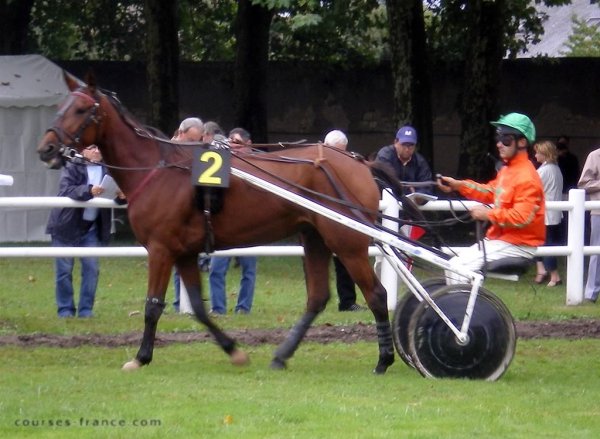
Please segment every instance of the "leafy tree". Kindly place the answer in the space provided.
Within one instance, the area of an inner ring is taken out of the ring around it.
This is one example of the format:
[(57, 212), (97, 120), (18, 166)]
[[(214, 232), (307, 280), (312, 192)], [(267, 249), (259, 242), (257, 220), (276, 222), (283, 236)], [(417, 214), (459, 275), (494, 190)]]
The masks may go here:
[(551, 6), (569, 4), (571, 0), (536, 0), (532, 3), (528, 0), (430, 0), (428, 6), (427, 20), (430, 38), (429, 46), (435, 59), (454, 65), (456, 76), (462, 91), (460, 95), (458, 107), (461, 126), (460, 153), (458, 175), (480, 179), (489, 177), (492, 168), (482, 167), (482, 159), (493, 146), (493, 130), (488, 121), (498, 117), (497, 98), (501, 62), (505, 56), (514, 57), (520, 52), (524, 52), (528, 43), (539, 41), (539, 37), (543, 32), (543, 23), (547, 16), (536, 10), (535, 5), (542, 3)]
[(116, 2), (112, 0), (88, 0), (84, 2), (75, 2), (67, 0), (36, 0), (31, 12), (31, 21), (29, 31), (30, 40), (28, 49), (54, 59), (119, 60), (145, 60), (143, 37), (145, 30), (145, 23), (143, 13), (143, 2), (139, 0), (123, 0)]
[(235, 57), (235, 36), (232, 30), (232, 24), (235, 19), (237, 11), (237, 2), (233, 0), (222, 0), (218, 1), (210, 0), (179, 0), (179, 37), (180, 59), (187, 61), (232, 61)]
[(13, 55), (25, 53), (27, 31), (30, 18), (30, 13), (34, 0), (0, 0), (0, 54), (5, 55)]
[(150, 125), (157, 126), (166, 133), (170, 134), (178, 124), (179, 114), (179, 52), (177, 32), (178, 28), (177, 5), (177, 0), (144, 0), (144, 15), (146, 23), (146, 41), (147, 71), (150, 109), (148, 121)]
[(572, 18), (573, 26), (573, 33), (569, 36), (565, 45), (567, 50), (561, 53), (568, 57), (600, 57), (600, 24), (598, 23), (587, 24), (584, 19), (579, 19), (575, 14)]
[(379, 63), (383, 58), (388, 56), (386, 43), (387, 35), (386, 11), (383, 3), (375, 0), (350, 0), (324, 1), (307, 0), (294, 2), (281, 0), (279, 9), (273, 20), (270, 31), (270, 61), (314, 61), (327, 65), (355, 66)]
[(431, 98), (431, 91), (425, 32), (422, 0), (406, 0), (401, 2), (388, 0), (387, 4), (391, 59), (392, 78), (394, 86), (394, 117), (398, 126), (405, 124), (416, 125), (419, 135), (421, 152), (431, 161), (433, 161)]
[(274, 8), (266, 2), (247, 0), (239, 0), (235, 25), (236, 45), (236, 57), (234, 69), (234, 91), (235, 109), (234, 120), (236, 125), (246, 128), (252, 135), (255, 142), (262, 143), (267, 142), (268, 138), (267, 116), (268, 58), (269, 36), (270, 23), (275, 12)]

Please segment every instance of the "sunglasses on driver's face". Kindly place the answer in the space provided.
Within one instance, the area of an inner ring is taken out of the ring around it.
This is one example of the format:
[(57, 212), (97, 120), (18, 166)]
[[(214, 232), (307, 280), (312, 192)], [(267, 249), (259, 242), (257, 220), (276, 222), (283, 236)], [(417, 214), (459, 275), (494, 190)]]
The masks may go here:
[(512, 134), (496, 134), (495, 139), (496, 143), (500, 142), (505, 146), (507, 147), (512, 145), (512, 143), (516, 140), (516, 136)]

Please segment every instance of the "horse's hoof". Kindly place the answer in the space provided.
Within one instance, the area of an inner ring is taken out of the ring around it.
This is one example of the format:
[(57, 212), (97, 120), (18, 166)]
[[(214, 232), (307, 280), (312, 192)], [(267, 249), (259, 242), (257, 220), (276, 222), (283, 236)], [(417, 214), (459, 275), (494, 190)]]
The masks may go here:
[(230, 356), (231, 362), (233, 365), (239, 366), (243, 366), (249, 364), (250, 360), (249, 361), (249, 357), (244, 351), (237, 349), (235, 349), (231, 354)]
[(380, 360), (377, 365), (373, 371), (374, 374), (381, 375), (385, 374), (388, 368), (394, 363), (394, 359), (393, 355), (391, 356), (386, 356), (380, 359)]
[(139, 369), (143, 366), (142, 365), (137, 359), (134, 359), (128, 362), (123, 365), (122, 370), (126, 371), (130, 371)]
[(282, 360), (276, 357), (274, 357), (270, 365), (270, 368), (274, 370), (282, 370), (286, 369), (286, 365), (285, 361)]
[(376, 366), (376, 367), (373, 371), (373, 373), (377, 375), (381, 375), (385, 374), (387, 370), (387, 366)]

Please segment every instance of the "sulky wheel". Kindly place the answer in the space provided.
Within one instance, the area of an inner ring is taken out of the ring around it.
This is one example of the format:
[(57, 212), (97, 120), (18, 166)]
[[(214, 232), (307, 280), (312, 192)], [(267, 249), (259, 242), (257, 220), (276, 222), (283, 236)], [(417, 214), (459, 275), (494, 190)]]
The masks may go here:
[[(502, 301), (487, 290), (481, 288), (478, 294), (468, 332), (468, 339), (464, 346), (460, 344), (452, 331), (426, 302), (421, 303), (414, 311), (408, 328), (409, 352), (415, 367), (424, 377), (442, 378), (446, 377), (455, 378), (483, 379), (493, 381), (501, 377), (508, 367), (514, 356), (516, 343), (516, 334), (514, 322), (509, 311)], [(451, 285), (438, 290), (431, 297), (450, 320), (460, 329), (464, 316), (470, 292), (470, 285)]]
[[(392, 332), (394, 345), (399, 355), (404, 362), (411, 367), (415, 367), (409, 354), (408, 345), (408, 326), (414, 310), (419, 306), (420, 302), (414, 294), (409, 289), (396, 305), (392, 322)], [(432, 278), (420, 283), (426, 291), (431, 294), (434, 291), (447, 285), (444, 278)]]

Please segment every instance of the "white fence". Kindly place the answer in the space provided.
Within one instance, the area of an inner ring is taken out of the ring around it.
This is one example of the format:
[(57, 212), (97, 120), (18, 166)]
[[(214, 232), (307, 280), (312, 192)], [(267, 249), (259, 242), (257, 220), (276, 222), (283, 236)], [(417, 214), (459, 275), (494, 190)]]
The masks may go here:
[[(569, 218), (568, 241), (566, 246), (540, 247), (536, 254), (540, 256), (566, 256), (567, 262), (566, 285), (566, 305), (575, 305), (583, 302), (584, 272), (584, 256), (600, 253), (600, 246), (592, 246), (584, 247), (585, 210), (600, 209), (600, 202), (585, 202), (585, 194), (583, 190), (570, 190), (569, 201), (547, 202), (547, 209), (567, 211)], [(0, 257), (83, 257), (87, 256), (114, 257), (146, 257), (147, 253), (144, 247), (100, 247), (92, 248), (70, 247), (0, 247)], [(96, 199), (81, 203), (65, 197), (0, 197), (0, 208), (16, 208), (87, 207), (92, 206), (101, 207), (126, 208), (126, 206), (118, 206), (112, 200)], [(221, 256), (243, 256), (247, 255), (266, 256), (303, 256), (303, 249), (299, 246), (260, 246), (247, 248), (219, 251), (214, 254)], [(388, 304), (391, 309), (395, 306), (398, 283), (396, 273), (383, 260), (380, 279), (388, 292)], [(463, 211), (478, 203), (461, 201), (431, 201), (421, 208), (427, 211), (439, 211), (448, 210)], [(394, 199), (385, 193), (379, 205), (385, 214), (397, 217), (398, 207)], [(375, 247), (371, 247), (369, 253), (372, 257), (378, 255), (380, 251)], [(393, 221), (385, 226), (392, 228), (398, 227)]]

